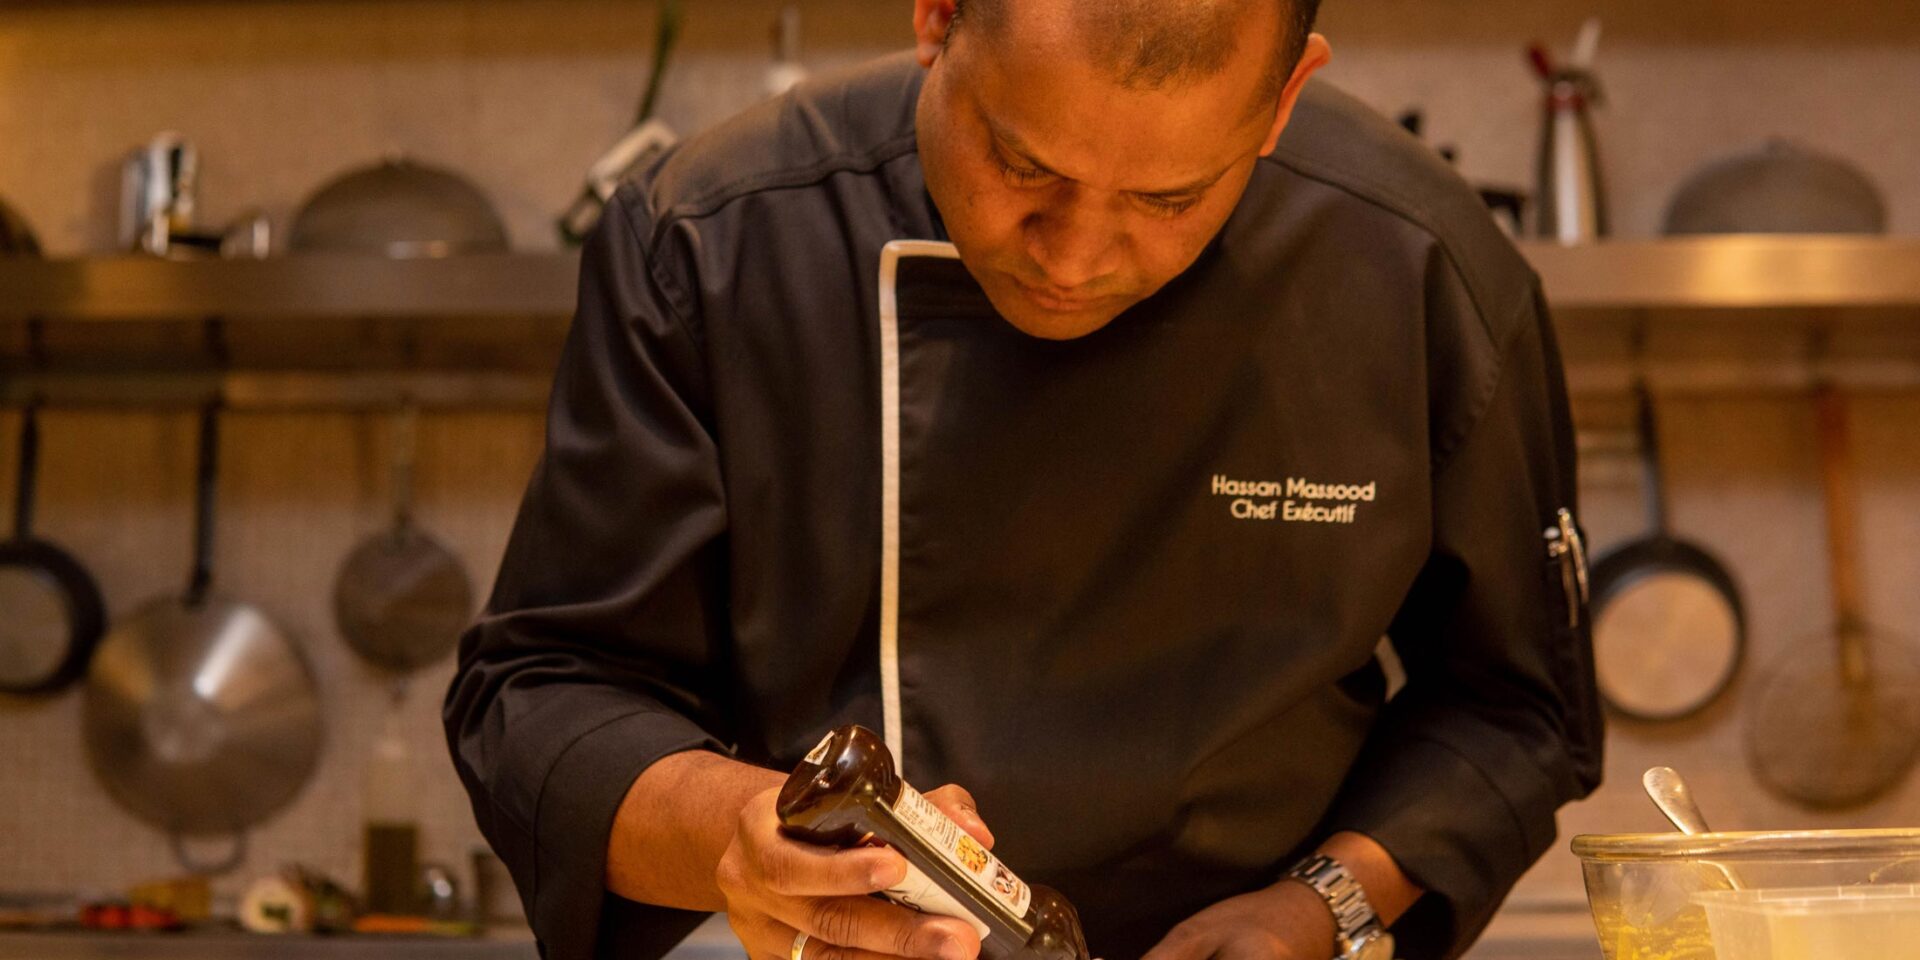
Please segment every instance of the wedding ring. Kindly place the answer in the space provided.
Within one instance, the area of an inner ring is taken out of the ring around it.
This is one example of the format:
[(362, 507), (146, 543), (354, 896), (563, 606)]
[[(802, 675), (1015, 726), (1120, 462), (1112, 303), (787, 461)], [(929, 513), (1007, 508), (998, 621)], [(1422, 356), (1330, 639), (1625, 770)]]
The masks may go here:
[(803, 932), (796, 935), (790, 950), (790, 960), (803, 960), (803, 955), (805, 947), (809, 939), (809, 935)]

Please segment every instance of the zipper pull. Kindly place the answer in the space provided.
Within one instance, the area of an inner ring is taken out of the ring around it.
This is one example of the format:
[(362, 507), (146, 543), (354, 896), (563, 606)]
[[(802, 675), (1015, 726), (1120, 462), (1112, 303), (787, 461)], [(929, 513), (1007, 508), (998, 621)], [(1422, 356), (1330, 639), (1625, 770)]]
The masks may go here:
[(1559, 565), (1567, 603), (1569, 629), (1578, 628), (1580, 621), (1580, 612), (1589, 600), (1589, 579), (1586, 553), (1583, 540), (1568, 509), (1560, 508), (1556, 515), (1556, 525), (1545, 529), (1543, 536), (1546, 541), (1549, 561)]

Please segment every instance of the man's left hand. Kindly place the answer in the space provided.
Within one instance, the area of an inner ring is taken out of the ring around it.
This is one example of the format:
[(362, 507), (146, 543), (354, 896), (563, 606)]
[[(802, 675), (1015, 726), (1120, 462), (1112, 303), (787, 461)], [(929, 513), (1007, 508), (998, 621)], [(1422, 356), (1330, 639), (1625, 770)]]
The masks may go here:
[(1284, 881), (1270, 887), (1224, 900), (1198, 913), (1177, 926), (1141, 960), (1329, 960), (1333, 956), (1335, 927), (1331, 912), (1317, 893), (1300, 882)]

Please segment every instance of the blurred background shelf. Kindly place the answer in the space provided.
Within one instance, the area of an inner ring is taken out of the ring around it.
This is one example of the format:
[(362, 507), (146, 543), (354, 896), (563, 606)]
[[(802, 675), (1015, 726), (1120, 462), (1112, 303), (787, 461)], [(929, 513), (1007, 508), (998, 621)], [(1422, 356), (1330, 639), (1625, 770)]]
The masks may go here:
[(1575, 248), (1531, 241), (1521, 248), (1544, 280), (1550, 304), (1559, 312), (1592, 310), (1882, 309), (1920, 309), (1920, 238), (1865, 238), (1830, 236), (1726, 236), (1603, 243)]
[(380, 318), (398, 320), (438, 317), (510, 318), (566, 316), (573, 310), (578, 269), (577, 253), (488, 255), (409, 259), (332, 255), (303, 255), (254, 260), (172, 260), (132, 256), (0, 262), (0, 317), (92, 321), (187, 319), (217, 316), (233, 320), (278, 321)]
[[(190, 404), (216, 390), (237, 407), (286, 410), (369, 409), (409, 402), (451, 408), (542, 409), (575, 304), (580, 256), (567, 252), (410, 259), (348, 256), (291, 256), (260, 260), (170, 260), (142, 257), (0, 260), (0, 404), (40, 397), (61, 404), (119, 406)], [(1521, 249), (1542, 276), (1560, 333), (1572, 388), (1578, 394), (1616, 394), (1644, 374), (1665, 391), (1718, 394), (1801, 392), (1822, 379), (1871, 390), (1920, 390), (1920, 239), (1744, 236), (1619, 242), (1570, 247), (1529, 241)]]
[[(0, 261), (0, 319), (44, 318), (63, 321), (187, 320), (216, 316), (232, 321), (411, 320), (454, 317), (477, 319), (566, 318), (574, 308), (579, 261), (576, 253), (533, 253), (408, 260), (347, 256), (292, 256), (258, 260), (168, 260), (127, 257)], [(1920, 311), (1920, 238), (1778, 237), (1742, 236), (1617, 242), (1571, 247), (1528, 241), (1521, 248), (1542, 276), (1551, 303), (1559, 313), (1604, 310), (1905, 309)]]

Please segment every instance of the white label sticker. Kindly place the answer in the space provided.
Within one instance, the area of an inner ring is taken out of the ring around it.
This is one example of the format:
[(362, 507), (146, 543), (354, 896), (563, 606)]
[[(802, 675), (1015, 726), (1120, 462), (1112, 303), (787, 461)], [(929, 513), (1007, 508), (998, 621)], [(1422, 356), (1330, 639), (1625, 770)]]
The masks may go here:
[(982, 893), (1003, 903), (1015, 918), (1024, 918), (1031, 901), (1031, 889), (982, 845), (908, 784), (902, 783), (901, 795), (894, 805), (894, 813), (905, 826), (943, 856)]
[(805, 763), (817, 765), (822, 764), (827, 757), (833, 733), (829, 732), (804, 758)]
[(983, 942), (990, 936), (990, 928), (962, 904), (935, 883), (921, 870), (910, 863), (905, 877), (901, 883), (889, 888), (885, 892), (891, 899), (923, 912), (959, 918), (971, 925)]

